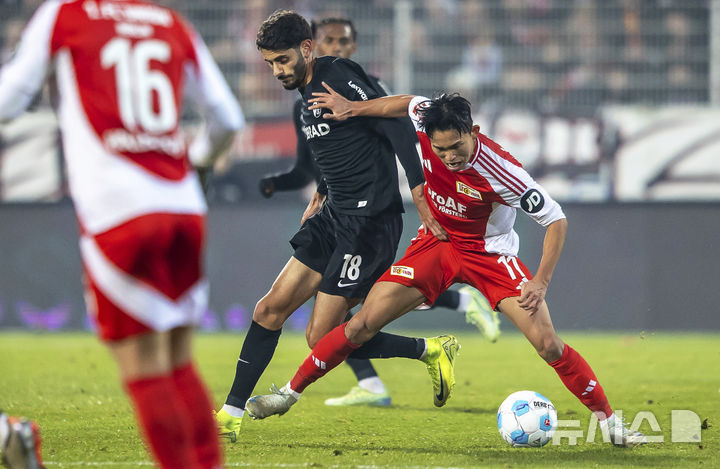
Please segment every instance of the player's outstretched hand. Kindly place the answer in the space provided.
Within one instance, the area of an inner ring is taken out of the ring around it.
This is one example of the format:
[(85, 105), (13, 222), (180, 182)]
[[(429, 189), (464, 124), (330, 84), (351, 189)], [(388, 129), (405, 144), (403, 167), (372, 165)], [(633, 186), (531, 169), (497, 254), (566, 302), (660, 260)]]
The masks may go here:
[(308, 101), (311, 105), (308, 109), (312, 110), (317, 109), (327, 109), (331, 113), (324, 113), (322, 117), (325, 119), (331, 119), (340, 121), (345, 120), (352, 116), (351, 107), (353, 103), (333, 90), (328, 84), (323, 81), (322, 85), (329, 92), (313, 92), (313, 98)]
[(538, 309), (544, 300), (547, 290), (547, 286), (538, 280), (534, 278), (521, 285), (521, 293), (518, 305), (527, 311), (529, 315), (533, 315)]

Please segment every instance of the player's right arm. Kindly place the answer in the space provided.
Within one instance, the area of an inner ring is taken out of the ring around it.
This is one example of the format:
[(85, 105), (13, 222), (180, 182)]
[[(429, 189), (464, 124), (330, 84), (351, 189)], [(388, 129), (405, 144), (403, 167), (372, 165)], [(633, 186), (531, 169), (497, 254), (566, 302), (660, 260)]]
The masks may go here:
[(17, 117), (25, 111), (41, 88), (48, 70), (51, 58), (50, 44), (55, 22), (61, 2), (48, 1), (41, 5), (35, 13), (23, 32), (17, 51), (10, 61), (0, 71), (0, 122), (7, 122)]
[(327, 93), (317, 92), (313, 93), (313, 98), (308, 101), (313, 104), (309, 107), (310, 110), (319, 109), (325, 109), (331, 111), (328, 113), (324, 113), (323, 118), (341, 121), (353, 117), (365, 116), (366, 117), (383, 117), (388, 118), (403, 117), (407, 116), (408, 108), (410, 101), (416, 96), (412, 95), (398, 95), (388, 96), (372, 99), (365, 101), (350, 101), (337, 92), (326, 83), (322, 81), (322, 85), (326, 88)]
[(302, 111), (302, 100), (297, 100), (294, 107), (293, 112), (294, 123), (297, 141), (296, 149), (297, 157), (295, 164), (290, 171), (266, 176), (260, 180), (259, 188), (262, 195), (267, 198), (271, 197), (277, 191), (288, 191), (301, 189), (314, 180), (316, 172), (313, 159), (304, 133), (302, 129), (301, 115)]

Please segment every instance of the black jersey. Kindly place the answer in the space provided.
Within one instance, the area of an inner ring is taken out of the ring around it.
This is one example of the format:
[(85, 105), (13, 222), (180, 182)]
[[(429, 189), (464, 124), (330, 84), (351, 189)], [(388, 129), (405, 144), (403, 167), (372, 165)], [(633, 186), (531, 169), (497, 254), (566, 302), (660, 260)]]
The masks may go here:
[[(289, 191), (301, 189), (313, 181), (318, 185), (322, 177), (312, 155), (302, 128), (302, 124), (300, 118), (303, 107), (303, 102), (301, 98), (298, 98), (293, 107), (293, 121), (297, 140), (296, 153), (296, 160), (292, 168), (288, 171), (271, 176), (275, 191)], [(372, 75), (368, 75), (372, 85), (377, 89), (383, 90), (384, 95), (390, 94), (386, 86), (376, 77)]]
[(339, 121), (322, 119), (323, 110), (308, 110), (308, 102), (313, 92), (326, 91), (321, 83), (325, 82), (346, 98), (352, 100), (366, 100), (384, 96), (385, 92), (376, 81), (370, 79), (361, 67), (351, 60), (327, 56), (316, 59), (311, 82), (305, 87), (300, 89), (302, 99), (299, 116), (301, 133), (298, 137), (305, 139), (327, 186), (328, 194), (327, 201), (337, 212), (355, 215), (373, 215), (388, 211), (403, 212), (403, 205), (398, 186), (395, 153), (403, 166), (411, 188), (423, 183), (422, 169), (416, 147), (418, 140), (413, 127), (408, 117), (391, 119), (363, 117)]

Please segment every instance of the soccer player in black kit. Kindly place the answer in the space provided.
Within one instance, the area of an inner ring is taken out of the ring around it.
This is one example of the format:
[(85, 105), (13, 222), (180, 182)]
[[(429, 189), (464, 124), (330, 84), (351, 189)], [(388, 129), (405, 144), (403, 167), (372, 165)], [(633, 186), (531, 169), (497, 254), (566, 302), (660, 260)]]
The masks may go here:
[[(255, 42), (273, 74), (287, 90), (298, 89), (302, 97), (302, 131), (322, 175), (321, 183), (303, 215), (301, 229), (289, 240), (295, 251), (265, 296), (258, 302), (237, 363), (235, 379), (225, 404), (216, 416), (220, 434), (236, 442), (247, 400), (274, 353), (284, 321), (298, 308), (316, 294), (315, 304), (306, 331), (306, 338), (310, 347), (331, 330), (343, 322), (348, 310), (360, 303), (376, 280), (393, 262), (401, 233), (403, 205), (398, 186), (395, 154), (404, 167), (413, 199), (425, 230), (432, 232), (438, 239), (447, 240), (447, 233), (432, 216), (423, 193), (424, 179), (416, 147), (417, 137), (409, 118), (384, 119), (370, 118), (339, 122), (322, 119), (322, 112), (310, 111), (307, 103), (314, 91), (324, 91), (323, 81), (351, 100), (366, 100), (385, 95), (383, 91), (376, 88), (359, 65), (347, 59), (332, 57), (314, 57), (310, 24), (294, 11), (278, 10), (262, 23)], [(428, 339), (403, 337), (382, 332), (354, 353), (351, 358), (377, 358), (390, 355), (418, 359), (425, 362), (431, 375), (441, 366), (445, 369), (452, 368), (458, 346), (455, 337), (445, 336)]]
[[(293, 107), (293, 119), (297, 139), (296, 160), (292, 168), (285, 172), (266, 176), (259, 182), (259, 190), (264, 197), (269, 198), (277, 191), (289, 191), (301, 189), (313, 182), (317, 185), (321, 180), (320, 172), (313, 160), (312, 154), (302, 129), (303, 125), (301, 120), (303, 101), (299, 96)], [(444, 307), (464, 314), (467, 322), (478, 327), (482, 334), (492, 342), (496, 341), (500, 333), (498, 315), (479, 291), (469, 286), (456, 290), (447, 290), (438, 297), (432, 307)], [(324, 404), (332, 406), (361, 405), (380, 406), (389, 406), (391, 402), (390, 394), (369, 360), (349, 358), (345, 361), (351, 368), (359, 383), (344, 395), (327, 399)], [(357, 31), (350, 18), (328, 17), (311, 23), (311, 29), (314, 45), (314, 52), (317, 57), (330, 56), (350, 59), (356, 51)], [(367, 74), (373, 88), (389, 93), (388, 89), (377, 77)], [(349, 320), (350, 314), (344, 320)]]

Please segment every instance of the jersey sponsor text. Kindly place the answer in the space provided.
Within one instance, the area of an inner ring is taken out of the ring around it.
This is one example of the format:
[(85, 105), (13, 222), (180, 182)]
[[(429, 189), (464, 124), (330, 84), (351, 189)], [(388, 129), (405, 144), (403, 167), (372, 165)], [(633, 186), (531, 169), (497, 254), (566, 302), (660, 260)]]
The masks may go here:
[(178, 132), (168, 135), (152, 135), (145, 133), (132, 133), (122, 128), (106, 130), (103, 134), (103, 141), (106, 148), (115, 152), (141, 153), (150, 152), (159, 152), (164, 153), (175, 158), (183, 158), (185, 154), (185, 142), (181, 134)]
[(173, 18), (169, 11), (164, 8), (152, 5), (146, 5), (130, 4), (124, 5), (112, 2), (102, 2), (88, 1), (83, 4), (83, 8), (88, 16), (90, 20), (112, 20), (120, 22), (126, 22), (147, 23), (165, 27), (170, 27), (173, 23)]
[(348, 80), (348, 85), (356, 91), (361, 98), (362, 100), (367, 101), (368, 97), (364, 90), (350, 80), (349, 82)]
[(455, 201), (454, 197), (448, 196), (444, 196), (439, 194), (431, 188), (427, 188), (432, 201), (438, 210), (446, 214), (460, 218), (467, 218), (467, 206), (461, 203)]
[(324, 136), (330, 133), (330, 128), (329, 124), (325, 123), (321, 123), (316, 125), (315, 124), (303, 126), (302, 129), (305, 134), (307, 140), (318, 137)]

